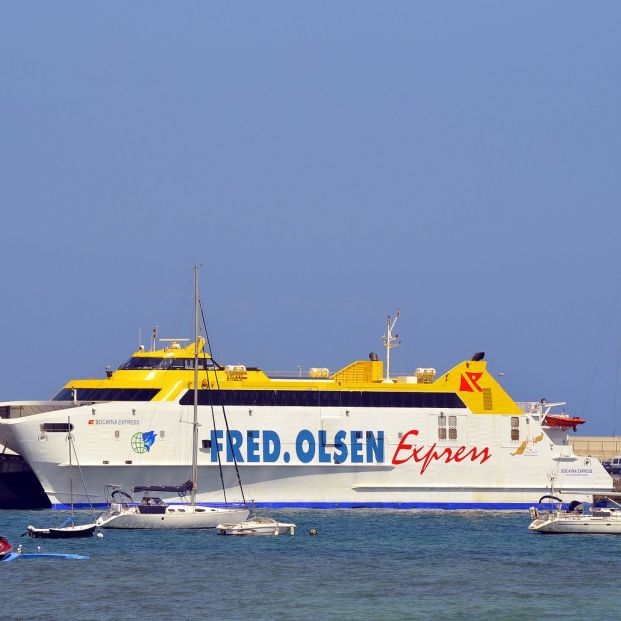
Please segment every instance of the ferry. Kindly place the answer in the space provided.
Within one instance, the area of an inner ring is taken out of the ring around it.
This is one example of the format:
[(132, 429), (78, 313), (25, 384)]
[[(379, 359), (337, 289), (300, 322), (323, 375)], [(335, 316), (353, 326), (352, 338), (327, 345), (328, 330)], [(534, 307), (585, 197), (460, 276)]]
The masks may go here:
[[(592, 495), (612, 492), (613, 480), (596, 458), (575, 455), (567, 435), (585, 420), (556, 415), (545, 401), (519, 403), (513, 400), (491, 373), (481, 351), (442, 374), (424, 366), (408, 374), (390, 374), (390, 350), (398, 344), (392, 334), (396, 318), (387, 320), (385, 365), (374, 352), (333, 373), (321, 366), (290, 374), (265, 372), (258, 367), (218, 364), (199, 337), (198, 409), (199, 439), (197, 504), (221, 505), (223, 485), (229, 503), (240, 500), (238, 483), (241, 478), (245, 495), (256, 507), (476, 509), (526, 509), (551, 487), (577, 501), (592, 501)], [(69, 381), (49, 402), (0, 403), (6, 417), (0, 420), (0, 443), (26, 458), (54, 508), (66, 508), (70, 502), (67, 442), (71, 441), (86, 493), (73, 499), (77, 505), (106, 505), (106, 489), (149, 485), (174, 486), (187, 480), (192, 448), (195, 342), (155, 339), (149, 351), (142, 346), (116, 370), (108, 369), (104, 378)], [(162, 495), (167, 503), (184, 502), (179, 497)]]

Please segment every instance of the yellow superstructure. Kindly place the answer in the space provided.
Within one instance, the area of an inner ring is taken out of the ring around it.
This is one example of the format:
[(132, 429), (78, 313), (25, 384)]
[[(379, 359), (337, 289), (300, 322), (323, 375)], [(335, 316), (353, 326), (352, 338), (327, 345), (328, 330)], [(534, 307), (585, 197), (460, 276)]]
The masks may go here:
[[(384, 364), (376, 359), (355, 361), (331, 375), (324, 369), (315, 369), (305, 377), (270, 377), (259, 368), (248, 368), (242, 365), (218, 366), (204, 349), (204, 340), (199, 338), (199, 389), (221, 390), (321, 391), (391, 393), (445, 393), (456, 395), (474, 414), (500, 414), (523, 415), (522, 410), (487, 370), (487, 363), (481, 360), (464, 361), (446, 373), (436, 377), (432, 369), (422, 369), (409, 376), (397, 376), (388, 381), (383, 378)], [(117, 370), (108, 372), (106, 378), (70, 380), (53, 399), (58, 400), (93, 401), (178, 401), (183, 394), (194, 387), (194, 366), (195, 344), (191, 343), (184, 348), (174, 341), (170, 346), (154, 351), (139, 350)]]

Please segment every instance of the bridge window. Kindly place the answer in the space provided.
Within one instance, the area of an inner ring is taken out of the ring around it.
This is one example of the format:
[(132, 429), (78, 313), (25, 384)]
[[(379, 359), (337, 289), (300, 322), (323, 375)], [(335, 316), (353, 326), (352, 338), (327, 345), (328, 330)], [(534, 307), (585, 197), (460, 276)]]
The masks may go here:
[[(126, 362), (119, 366), (119, 370), (194, 370), (194, 358), (165, 358), (157, 357), (137, 356), (131, 358)], [(198, 358), (198, 368), (203, 370), (215, 368), (214, 361), (210, 358)]]

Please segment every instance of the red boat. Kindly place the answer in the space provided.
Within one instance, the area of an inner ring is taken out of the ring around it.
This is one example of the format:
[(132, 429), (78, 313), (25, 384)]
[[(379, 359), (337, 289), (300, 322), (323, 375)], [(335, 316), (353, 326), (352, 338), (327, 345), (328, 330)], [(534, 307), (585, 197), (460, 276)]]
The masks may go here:
[(6, 556), (11, 553), (12, 549), (12, 545), (9, 542), (5, 537), (0, 536), (0, 559), (2, 559)]
[(544, 426), (567, 428), (573, 428), (573, 431), (577, 431), (577, 425), (583, 424), (585, 423), (585, 419), (578, 417), (571, 417), (566, 415), (556, 414), (555, 415), (549, 414), (545, 416), (543, 423)]

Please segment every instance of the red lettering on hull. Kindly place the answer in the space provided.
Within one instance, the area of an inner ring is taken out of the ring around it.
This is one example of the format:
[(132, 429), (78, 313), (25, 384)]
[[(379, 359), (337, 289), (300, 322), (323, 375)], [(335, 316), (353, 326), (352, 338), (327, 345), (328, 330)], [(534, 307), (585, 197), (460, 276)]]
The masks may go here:
[(489, 447), (486, 447), (480, 450), (476, 447), (472, 447), (468, 449), (464, 445), (457, 448), (447, 447), (439, 449), (435, 443), (430, 447), (421, 446), (417, 447), (412, 444), (413, 439), (408, 441), (409, 436), (418, 436), (418, 430), (410, 430), (404, 434), (393, 456), (392, 461), (392, 465), (400, 465), (412, 459), (416, 462), (421, 464), (420, 474), (422, 475), (433, 461), (444, 461), (444, 463), (454, 462), (458, 463), (470, 458), (470, 461), (474, 462), (478, 460), (481, 465), (492, 457)]

